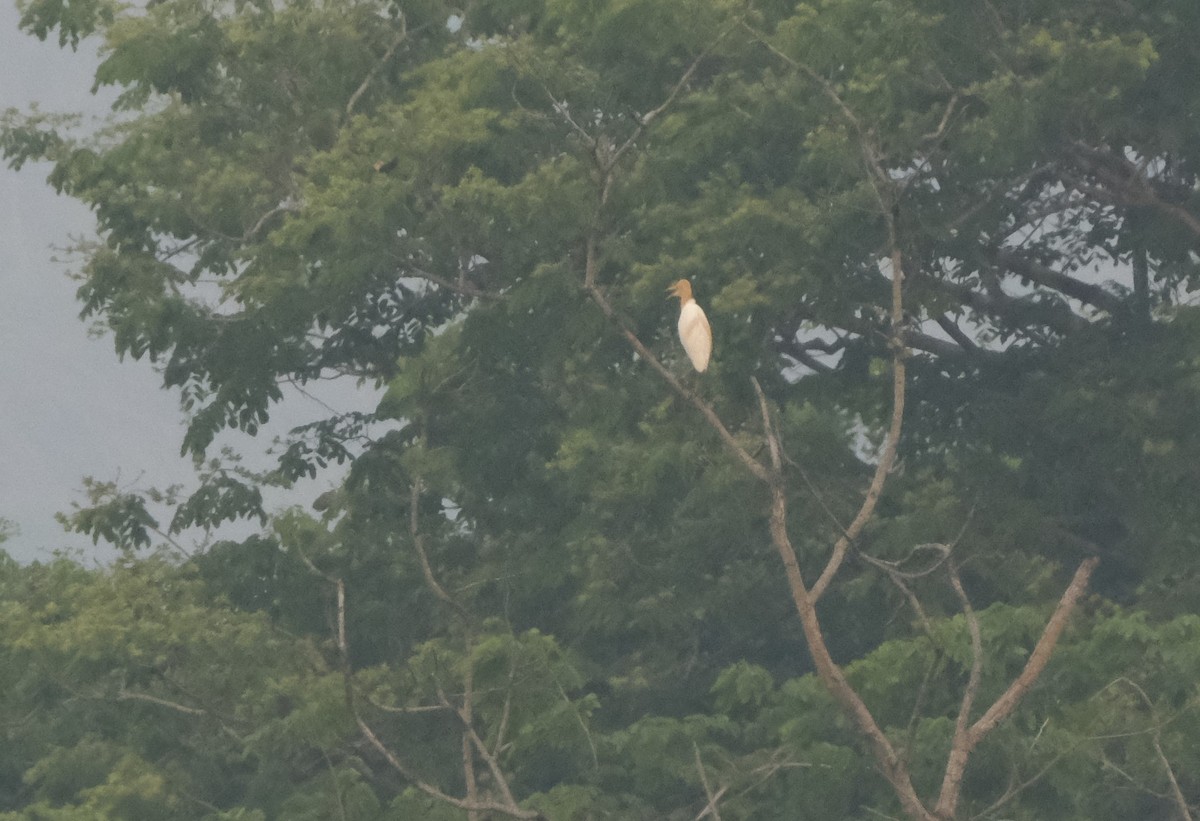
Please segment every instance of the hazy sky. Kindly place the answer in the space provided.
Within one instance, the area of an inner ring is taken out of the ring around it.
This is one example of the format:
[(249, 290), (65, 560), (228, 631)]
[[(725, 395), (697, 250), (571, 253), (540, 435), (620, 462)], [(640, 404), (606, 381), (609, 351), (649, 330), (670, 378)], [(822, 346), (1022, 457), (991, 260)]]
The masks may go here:
[[(47, 558), (54, 549), (68, 547), (100, 559), (111, 555), (82, 536), (65, 533), (52, 516), (81, 500), (82, 476), (160, 487), (191, 478), (191, 463), (178, 457), (183, 420), (174, 395), (161, 389), (159, 376), (144, 362), (118, 361), (110, 339), (90, 337), (73, 295), (78, 285), (67, 277), (70, 261), (56, 262), (56, 249), (94, 231), (90, 213), (77, 202), (56, 195), (44, 182), (49, 168), (26, 166), (19, 174), (0, 165), (0, 516), (15, 522), (21, 531), (3, 547), (20, 560)], [(97, 62), (94, 47), (85, 42), (77, 53), (58, 48), (56, 41), (41, 42), (20, 32), (14, 0), (0, 0), (0, 110), (37, 104), (43, 111), (105, 113), (112, 94), (91, 95), (92, 75)], [(276, 414), (273, 427), (280, 431), (324, 412), (315, 404), (300, 397)], [(370, 401), (350, 386), (321, 389), (321, 398), (341, 409)], [(294, 499), (304, 503), (330, 482), (326, 478), (305, 489)]]

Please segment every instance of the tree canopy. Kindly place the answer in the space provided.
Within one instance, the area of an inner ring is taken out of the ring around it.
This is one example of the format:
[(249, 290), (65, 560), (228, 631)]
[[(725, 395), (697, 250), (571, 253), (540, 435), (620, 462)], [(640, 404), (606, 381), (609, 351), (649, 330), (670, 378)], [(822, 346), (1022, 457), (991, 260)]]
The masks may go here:
[[(21, 27), (65, 45), (100, 42), (96, 85), (120, 89), (109, 126), (85, 137), (40, 113), (5, 113), (0, 146), (10, 165), (51, 160), (50, 185), (93, 209), (98, 236), (79, 249), (82, 316), (108, 330), (119, 354), (153, 361), (190, 416), (181, 449), (201, 466), (194, 489), (140, 492), (97, 481), (67, 524), (124, 550), (116, 566), (90, 571), (67, 561), (1, 569), (0, 819), (425, 819), (1192, 818), (1200, 801), (1200, 577), (1196, 407), (1200, 404), (1200, 81), (1200, 7), (1191, 0), (969, 0), (471, 2), (348, 0), (154, 0), (143, 8), (105, 0), (25, 0)], [(257, 474), (213, 452), (222, 430), (259, 431), (288, 385), (344, 377), (383, 391), (371, 413), (335, 414), (292, 432), (272, 470)], [(711, 368), (691, 373), (663, 290), (680, 277), (690, 280), (716, 338)], [(261, 490), (316, 475), (332, 463), (348, 465), (346, 481), (312, 507), (266, 511)], [(262, 533), (171, 559), (162, 543), (242, 517), (262, 522)]]

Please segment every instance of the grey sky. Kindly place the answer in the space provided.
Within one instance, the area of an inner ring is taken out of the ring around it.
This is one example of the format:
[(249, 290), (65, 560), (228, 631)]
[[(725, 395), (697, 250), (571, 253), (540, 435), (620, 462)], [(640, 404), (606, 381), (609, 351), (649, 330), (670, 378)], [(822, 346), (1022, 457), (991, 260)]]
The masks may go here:
[[(28, 166), (19, 173), (0, 169), (0, 280), (3, 284), (0, 322), (0, 515), (16, 522), (22, 532), (4, 546), (21, 560), (43, 557), (52, 549), (68, 546), (91, 550), (90, 540), (64, 533), (52, 516), (77, 498), (82, 475), (131, 478), (144, 471), (154, 481), (178, 481), (186, 477), (189, 467), (176, 457), (181, 417), (171, 396), (158, 389), (158, 376), (143, 363), (119, 363), (108, 340), (90, 338), (74, 300), (75, 283), (66, 277), (67, 264), (53, 261), (54, 248), (92, 231), (90, 213), (78, 203), (55, 195), (44, 181), (48, 168)], [(104, 112), (107, 102), (89, 94), (96, 56), (85, 49), (75, 53), (24, 35), (17, 28), (18, 14), (11, 0), (0, 3), (0, 108), (38, 106), (43, 110)]]
[[(73, 296), (78, 284), (67, 278), (68, 263), (55, 261), (55, 248), (93, 232), (92, 216), (79, 203), (56, 195), (45, 183), (47, 167), (26, 166), (19, 174), (0, 166), (0, 377), (0, 516), (16, 522), (21, 532), (3, 547), (20, 560), (47, 558), (54, 549), (69, 548), (100, 560), (110, 555), (82, 536), (64, 533), (52, 516), (79, 500), (82, 476), (160, 487), (191, 479), (191, 463), (178, 457), (183, 418), (174, 396), (161, 389), (158, 375), (145, 362), (117, 361), (110, 339), (90, 337)], [(28, 36), (17, 30), (19, 16), (11, 0), (0, 0), (0, 110), (37, 104), (43, 111), (105, 114), (111, 95), (92, 96), (89, 92), (98, 58), (88, 42), (77, 53)], [(300, 397), (273, 415), (275, 432), (326, 414), (318, 405)], [(340, 408), (367, 404), (370, 399), (347, 384), (320, 388), (321, 399)], [(330, 482), (324, 478), (292, 498), (304, 502)]]

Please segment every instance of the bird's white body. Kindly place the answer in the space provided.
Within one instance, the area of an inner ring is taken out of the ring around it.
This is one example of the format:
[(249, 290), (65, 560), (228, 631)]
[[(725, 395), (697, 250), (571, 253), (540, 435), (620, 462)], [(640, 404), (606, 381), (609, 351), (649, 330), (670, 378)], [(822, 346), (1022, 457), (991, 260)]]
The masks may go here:
[(696, 371), (703, 372), (707, 369), (712, 351), (712, 335), (709, 323), (703, 309), (690, 297), (682, 302), (678, 325), (678, 331), (682, 345)]

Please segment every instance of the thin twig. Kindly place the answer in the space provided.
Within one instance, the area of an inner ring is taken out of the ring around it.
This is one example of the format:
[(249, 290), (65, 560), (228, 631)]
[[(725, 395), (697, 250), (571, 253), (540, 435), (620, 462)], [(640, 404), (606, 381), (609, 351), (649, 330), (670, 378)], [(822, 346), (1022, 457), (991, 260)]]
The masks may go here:
[[(906, 580), (913, 580), (928, 576), (944, 564), (950, 555), (950, 547), (940, 543), (923, 543), (914, 546), (906, 557), (896, 560), (887, 560), (872, 556), (864, 552), (858, 552), (858, 557), (888, 574)], [(915, 556), (920, 551), (934, 551), (938, 554), (931, 565), (913, 571), (901, 570), (902, 566)]]
[(475, 621), (468, 610), (443, 588), (434, 575), (425, 547), (425, 539), (419, 525), (419, 517), (420, 495), (422, 491), (422, 479), (418, 476), (412, 479), (410, 491), (410, 512), (409, 521), (411, 542), (419, 560), (427, 585), (437, 597), (449, 605), (467, 622)]
[[(619, 148), (614, 151), (608, 161), (609, 167), (613, 167), (620, 159), (636, 142), (646, 127), (655, 119), (670, 107), (682, 89), (690, 79), (708, 53), (708, 48), (697, 55), (680, 78), (673, 87), (667, 97), (659, 106), (640, 117), (638, 125), (633, 132)], [(727, 31), (718, 36), (713, 45), (725, 36)]]
[(491, 752), (495, 755), (499, 755), (504, 749), (505, 737), (510, 716), (516, 669), (516, 653), (513, 652), (510, 661), (510, 667), (504, 702), (496, 731), (496, 739)]
[(919, 720), (929, 694), (930, 685), (943, 655), (930, 634), (929, 639), (933, 651), (915, 697), (906, 730), (903, 752), (905, 760), (909, 760), (909, 755), (915, 747), (915, 741)]
[(405, 273), (427, 281), (439, 287), (463, 296), (493, 301), (502, 301), (508, 298), (506, 294), (490, 292), (471, 285), (463, 281), (457, 283), (406, 263), (405, 268)]
[(347, 821), (347, 817), (344, 792), (340, 782), (336, 775), (333, 763), (328, 754), (324, 749), (320, 749), (321, 755), (325, 763), (330, 775), (330, 779), (334, 787), (340, 817), (341, 821)]
[[(1170, 795), (1180, 816), (1181, 821), (1194, 821), (1186, 798), (1183, 794), (1173, 769), (1161, 746), (1161, 734), (1159, 726), (1155, 725), (1152, 732), (1152, 742), (1156, 755), (1166, 774), (1170, 787)], [(1121, 680), (1137, 692), (1150, 711), (1153, 718), (1154, 705), (1144, 689), (1135, 682), (1123, 676)]]
[(936, 131), (925, 135), (921, 138), (923, 142), (938, 142), (944, 135), (959, 99), (958, 91), (954, 91), (948, 101), (941, 119)]
[(791, 67), (807, 76), (835, 105), (843, 117), (857, 134), (860, 149), (872, 177), (872, 182), (881, 200), (881, 206), (884, 211), (890, 211), (890, 204), (883, 200), (881, 186), (890, 185), (891, 181), (880, 160), (875, 141), (852, 110), (829, 81), (805, 63), (800, 62), (783, 52), (768, 40), (765, 35), (755, 29), (743, 20), (740, 25), (773, 54)]
[(785, 451), (784, 456), (786, 463), (794, 468), (801, 478), (810, 494), (835, 527), (838, 533), (845, 534), (847, 530), (837, 515), (832, 509), (806, 470), (798, 463), (789, 457)]
[(1078, 744), (1056, 754), (1032, 776), (1028, 779), (1018, 784), (1010, 784), (1003, 795), (981, 812), (972, 818), (976, 819), (987, 817), (1006, 804), (1013, 800), (1022, 792), (1035, 784), (1064, 757), (1076, 750)]
[[(468, 735), (464, 730), (461, 736), (461, 751), (466, 793), (466, 797), (469, 802), (476, 803), (478, 799), (478, 790), (474, 766), (474, 757), (472, 744)], [(478, 812), (472, 809), (468, 811), (468, 821), (479, 821)]]
[(387, 705), (379, 702), (366, 693), (360, 695), (365, 701), (373, 707), (383, 712), (406, 715), (413, 714), (420, 714), (434, 712), (444, 712), (447, 708), (443, 705), (422, 705), (407, 707), (403, 707)]
[(122, 689), (116, 695), (118, 700), (139, 700), (165, 707), (178, 712), (190, 715), (205, 716), (210, 715), (207, 710), (188, 706), (144, 693), (133, 692)]
[(580, 135), (594, 152), (597, 144), (596, 138), (576, 122), (570, 113), (569, 105), (565, 102), (557, 99), (543, 81), (542, 87), (550, 101), (553, 109), (576, 133)]

